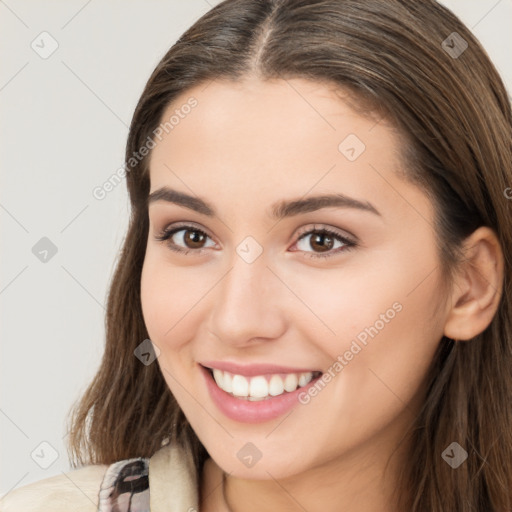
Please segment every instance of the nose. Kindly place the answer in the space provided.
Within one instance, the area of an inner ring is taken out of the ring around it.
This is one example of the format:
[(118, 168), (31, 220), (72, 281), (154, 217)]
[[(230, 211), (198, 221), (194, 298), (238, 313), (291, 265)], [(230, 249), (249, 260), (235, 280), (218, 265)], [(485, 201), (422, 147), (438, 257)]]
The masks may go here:
[(215, 288), (215, 293), (212, 301), (213, 305), (209, 319), (209, 331), (226, 343), (238, 347), (257, 342), (279, 338), (286, 329), (286, 313), (285, 308), (286, 298), (283, 293), (290, 293), (283, 284), (267, 266), (267, 261), (263, 254), (250, 264), (235, 253), (231, 269), (224, 276)]

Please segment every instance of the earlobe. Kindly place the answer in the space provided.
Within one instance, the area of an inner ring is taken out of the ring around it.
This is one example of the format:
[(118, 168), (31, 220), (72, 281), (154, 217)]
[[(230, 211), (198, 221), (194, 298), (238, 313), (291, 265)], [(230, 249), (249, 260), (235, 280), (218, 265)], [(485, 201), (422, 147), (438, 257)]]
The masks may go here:
[(502, 292), (504, 265), (502, 248), (495, 233), (491, 228), (483, 226), (473, 232), (464, 242), (465, 258), (457, 272), (457, 277), (452, 290), (451, 305), (444, 327), (444, 335), (450, 338), (460, 340), (469, 340), (481, 333), (489, 326), (498, 308)]

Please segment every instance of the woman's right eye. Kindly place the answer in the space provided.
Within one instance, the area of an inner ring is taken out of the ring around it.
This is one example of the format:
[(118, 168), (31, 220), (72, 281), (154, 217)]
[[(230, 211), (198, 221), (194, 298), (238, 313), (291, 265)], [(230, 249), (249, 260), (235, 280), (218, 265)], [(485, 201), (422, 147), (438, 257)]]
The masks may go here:
[[(199, 254), (203, 252), (204, 248), (209, 246), (203, 245), (206, 240), (210, 238), (205, 232), (193, 226), (185, 225), (180, 225), (182, 226), (171, 228), (172, 229), (166, 228), (159, 233), (155, 238), (157, 241), (166, 242), (169, 248), (174, 251), (186, 254), (190, 252)], [(212, 245), (215, 245), (212, 239)]]

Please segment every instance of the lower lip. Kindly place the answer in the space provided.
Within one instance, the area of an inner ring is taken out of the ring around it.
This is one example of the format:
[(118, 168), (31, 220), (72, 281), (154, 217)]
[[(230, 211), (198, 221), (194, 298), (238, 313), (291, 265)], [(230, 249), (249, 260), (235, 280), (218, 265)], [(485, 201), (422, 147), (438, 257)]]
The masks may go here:
[(305, 392), (317, 382), (321, 377), (321, 375), (311, 381), (305, 386), (299, 388), (292, 392), (286, 392), (281, 395), (258, 401), (251, 401), (237, 398), (219, 388), (208, 370), (204, 366), (198, 365), (205, 378), (208, 390), (211, 398), (221, 412), (231, 419), (239, 422), (248, 423), (259, 423), (274, 419), (286, 413), (299, 403), (298, 398), (299, 394)]

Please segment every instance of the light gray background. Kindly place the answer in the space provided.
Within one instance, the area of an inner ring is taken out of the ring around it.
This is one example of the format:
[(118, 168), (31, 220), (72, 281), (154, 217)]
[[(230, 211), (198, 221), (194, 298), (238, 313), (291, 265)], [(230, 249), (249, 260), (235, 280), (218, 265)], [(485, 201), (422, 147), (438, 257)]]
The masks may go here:
[[(0, 496), (17, 487), (70, 470), (65, 445), (65, 419), (70, 407), (91, 380), (99, 364), (104, 344), (104, 308), (108, 285), (127, 226), (129, 203), (124, 181), (102, 200), (95, 199), (91, 191), (105, 182), (122, 165), (129, 122), (142, 89), (158, 61), (182, 33), (218, 1), (212, 0), (123, 1), (75, 0), (64, 2), (50, 1), (0, 0), (0, 76), (1, 176), (0, 199), (1, 240), (0, 294), (1, 338), (0, 383)], [(447, 0), (443, 1), (471, 28), (481, 41), (512, 91), (512, 0)], [(50, 238), (58, 252), (46, 262), (40, 261), (31, 250), (42, 237)], [(31, 48), (33, 40), (41, 52), (50, 48), (49, 36), (38, 36), (46, 30), (58, 44), (57, 50), (45, 60)]]

